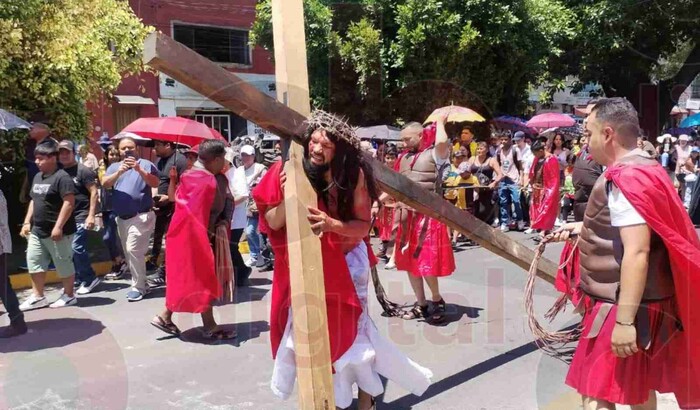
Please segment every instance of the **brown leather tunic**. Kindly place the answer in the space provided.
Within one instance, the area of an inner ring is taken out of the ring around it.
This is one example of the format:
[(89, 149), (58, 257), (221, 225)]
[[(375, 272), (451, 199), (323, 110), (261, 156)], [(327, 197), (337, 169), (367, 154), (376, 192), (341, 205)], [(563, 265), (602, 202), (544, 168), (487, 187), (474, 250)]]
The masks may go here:
[[(603, 174), (597, 180), (590, 195), (583, 222), (583, 227), (580, 237), (579, 247), (581, 254), (581, 280), (580, 287), (585, 293), (595, 298), (615, 303), (618, 297), (619, 284), (621, 279), (621, 264), (624, 251), (620, 236), (619, 228), (611, 227), (611, 219), (608, 204), (608, 183)], [(674, 287), (668, 252), (660, 237), (652, 231), (646, 288), (643, 295), (643, 301), (661, 300), (673, 296)], [(636, 153), (626, 157), (621, 161), (642, 165), (652, 165), (656, 161)]]

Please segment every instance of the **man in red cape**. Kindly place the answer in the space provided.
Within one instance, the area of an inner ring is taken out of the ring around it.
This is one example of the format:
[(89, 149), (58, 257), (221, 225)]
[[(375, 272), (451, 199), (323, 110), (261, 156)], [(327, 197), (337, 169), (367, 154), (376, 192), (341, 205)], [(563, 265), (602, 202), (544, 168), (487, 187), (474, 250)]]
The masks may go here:
[[(366, 240), (370, 228), (371, 206), (377, 196), (370, 164), (366, 163), (360, 153), (360, 142), (353, 129), (340, 119), (317, 110), (307, 122), (303, 135), (305, 141), (304, 170), (319, 197), (317, 207), (309, 207), (308, 221), (321, 242), (331, 356), (334, 369), (334, 387), (336, 405), (341, 408), (349, 407), (353, 399), (353, 385), (357, 385), (359, 390), (358, 408), (362, 410), (374, 408), (374, 398), (384, 391), (379, 375), (395, 381), (415, 394), (422, 394), (429, 385), (430, 372), (413, 363), (379, 335), (367, 312), (369, 269), (376, 261)], [(271, 384), (272, 391), (281, 398), (288, 398), (292, 393), (296, 377), (296, 364), (291, 313), (290, 271), (288, 261), (284, 191), (286, 177), (283, 161), (272, 166), (252, 193), (260, 213), (259, 229), (267, 235), (275, 253), (270, 322), (270, 337), (275, 364)]]
[[(417, 300), (412, 310), (409, 311), (402, 317), (407, 320), (426, 318), (432, 323), (438, 323), (444, 319), (446, 304), (440, 293), (438, 279), (452, 274), (455, 269), (455, 261), (449, 231), (445, 224), (419, 213), (403, 204), (396, 204), (395, 217), (398, 223), (397, 239), (395, 246), (396, 269), (406, 271)], [(401, 132), (401, 137), (408, 150), (397, 161), (396, 170), (425, 189), (435, 192), (442, 197), (444, 179), (450, 168), (450, 144), (445, 128), (446, 117), (442, 117), (436, 124), (432, 124), (425, 129), (418, 123), (408, 123)], [(432, 296), (433, 308), (431, 313), (425, 294), (424, 282), (429, 286)]]
[(559, 213), (559, 207), (560, 173), (559, 164), (556, 157), (550, 153), (545, 152), (545, 146), (542, 140), (537, 140), (532, 145), (531, 150), (535, 158), (530, 171), (529, 179), (533, 189), (531, 197), (530, 216), (531, 229), (543, 231), (544, 232), (551, 231), (554, 227), (556, 219)]
[(595, 105), (586, 126), (591, 135), (590, 148), (594, 161), (609, 167), (593, 188), (582, 223), (569, 224), (555, 234), (555, 240), (566, 240), (573, 234), (579, 235), (581, 307), (585, 308), (582, 336), (573, 359), (566, 382), (583, 395), (585, 409), (614, 409), (616, 404), (630, 405), (634, 409), (656, 409), (656, 392), (674, 393), (682, 409), (700, 408), (700, 319), (697, 302), (700, 298), (700, 241), (686, 212), (666, 173), (660, 165), (635, 145), (639, 129), (637, 112), (626, 99), (603, 99)]
[(172, 321), (173, 312), (201, 313), (203, 324), (202, 335), (206, 338), (217, 340), (234, 338), (236, 333), (219, 328), (214, 318), (212, 302), (222, 296), (222, 284), (217, 276), (213, 246), (217, 226), (223, 225), (228, 229), (232, 208), (227, 178), (222, 173), (226, 163), (224, 142), (216, 140), (206, 140), (199, 145), (199, 159), (192, 168), (184, 173), (176, 191), (175, 208), (166, 238), (166, 266), (168, 273), (168, 286), (166, 290), (166, 310), (151, 321), (152, 325), (169, 334), (179, 335), (180, 331)]

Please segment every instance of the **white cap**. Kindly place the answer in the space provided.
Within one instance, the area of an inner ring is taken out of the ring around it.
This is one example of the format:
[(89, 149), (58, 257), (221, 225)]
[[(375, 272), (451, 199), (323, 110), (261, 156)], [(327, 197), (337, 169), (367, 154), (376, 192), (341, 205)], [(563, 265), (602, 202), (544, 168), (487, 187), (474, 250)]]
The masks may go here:
[(466, 162), (462, 162), (458, 167), (457, 172), (458, 174), (462, 174), (469, 171), (470, 169), (470, 167), (468, 163)]
[(249, 145), (243, 145), (245, 146), (241, 147), (240, 153), (242, 154), (249, 155), (255, 155), (255, 149), (253, 146)]

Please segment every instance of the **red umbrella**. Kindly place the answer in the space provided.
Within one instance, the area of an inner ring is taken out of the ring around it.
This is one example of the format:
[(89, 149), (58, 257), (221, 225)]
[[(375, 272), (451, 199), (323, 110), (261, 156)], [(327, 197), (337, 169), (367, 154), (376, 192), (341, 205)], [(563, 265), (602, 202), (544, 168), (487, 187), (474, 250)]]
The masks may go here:
[(122, 133), (130, 132), (149, 139), (170, 142), (192, 146), (200, 144), (203, 140), (214, 139), (218, 139), (227, 142), (225, 138), (217, 131), (210, 128), (202, 123), (185, 118), (179, 117), (161, 117), (157, 118), (141, 118), (136, 120), (123, 129)]
[(576, 121), (571, 117), (567, 115), (559, 113), (544, 113), (546, 114), (541, 114), (534, 117), (527, 122), (527, 126), (534, 128), (541, 129), (545, 129), (555, 127), (571, 127), (575, 125)]

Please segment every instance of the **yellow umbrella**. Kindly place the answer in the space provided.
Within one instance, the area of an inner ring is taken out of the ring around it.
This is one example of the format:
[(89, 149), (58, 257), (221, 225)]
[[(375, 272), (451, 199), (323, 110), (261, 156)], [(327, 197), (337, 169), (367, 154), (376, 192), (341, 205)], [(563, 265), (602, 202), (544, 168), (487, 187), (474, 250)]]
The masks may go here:
[(449, 122), (484, 122), (487, 120), (478, 113), (468, 108), (452, 105), (436, 109), (424, 122), (425, 125), (433, 122), (437, 122), (442, 116), (446, 114), (448, 115), (447, 120)]

